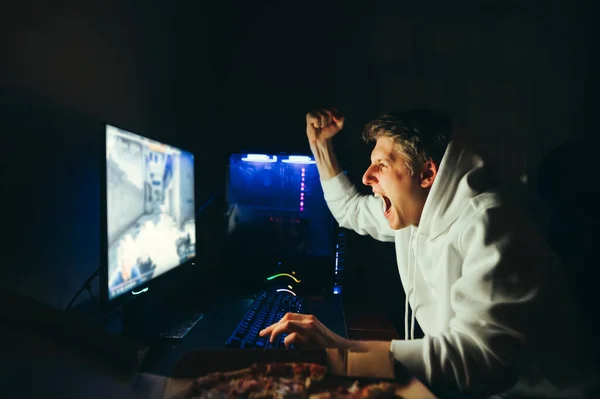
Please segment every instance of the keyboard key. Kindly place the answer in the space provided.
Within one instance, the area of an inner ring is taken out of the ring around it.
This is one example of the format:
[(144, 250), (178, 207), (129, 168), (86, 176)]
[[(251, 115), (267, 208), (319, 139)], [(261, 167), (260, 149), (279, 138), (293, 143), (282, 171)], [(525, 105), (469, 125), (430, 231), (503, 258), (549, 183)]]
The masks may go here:
[(303, 298), (293, 297), (288, 293), (283, 292), (279, 293), (273, 292), (270, 293), (262, 292), (253, 303), (249, 310), (233, 333), (231, 337), (227, 342), (227, 347), (248, 347), (263, 348), (267, 349), (284, 347), (284, 343), (285, 335), (281, 336), (273, 343), (269, 343), (267, 337), (259, 337), (258, 335), (261, 330), (279, 321), (286, 313), (291, 312), (301, 313), (300, 304)]

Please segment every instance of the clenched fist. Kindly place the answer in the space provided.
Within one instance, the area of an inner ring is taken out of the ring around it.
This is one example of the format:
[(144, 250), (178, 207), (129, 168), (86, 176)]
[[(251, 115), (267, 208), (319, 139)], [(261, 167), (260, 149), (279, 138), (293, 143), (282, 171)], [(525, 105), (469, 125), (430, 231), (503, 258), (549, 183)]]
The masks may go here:
[(310, 144), (314, 144), (320, 141), (324, 142), (330, 139), (342, 129), (344, 124), (344, 117), (335, 109), (321, 109), (307, 113), (306, 118), (307, 132), (307, 136)]

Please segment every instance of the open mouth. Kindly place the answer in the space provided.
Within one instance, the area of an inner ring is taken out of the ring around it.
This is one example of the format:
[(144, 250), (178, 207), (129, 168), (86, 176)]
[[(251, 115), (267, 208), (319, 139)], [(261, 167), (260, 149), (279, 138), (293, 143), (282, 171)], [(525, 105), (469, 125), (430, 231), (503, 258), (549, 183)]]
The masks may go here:
[(375, 196), (382, 199), (382, 206), (384, 214), (387, 217), (390, 213), (392, 204), (389, 198), (378, 193), (376, 193)]

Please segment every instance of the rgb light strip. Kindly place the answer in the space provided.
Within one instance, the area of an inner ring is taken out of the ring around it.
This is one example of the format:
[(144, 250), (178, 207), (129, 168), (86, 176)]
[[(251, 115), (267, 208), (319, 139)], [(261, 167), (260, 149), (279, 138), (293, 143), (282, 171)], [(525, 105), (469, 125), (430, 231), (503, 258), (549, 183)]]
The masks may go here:
[(286, 277), (292, 278), (296, 283), (300, 283), (300, 280), (298, 279), (294, 276), (290, 274), (286, 273), (278, 273), (280, 274), (276, 274), (267, 278), (268, 281), (272, 280), (276, 278), (285, 276)]
[(275, 291), (280, 292), (287, 292), (295, 296), (297, 296), (294, 292), (288, 289), (282, 288), (283, 289), (278, 289)]
[(303, 212), (304, 210), (304, 200), (305, 180), (305, 168), (302, 168), (301, 173), (301, 184), (300, 191), (301, 189), (300, 198), (300, 212)]

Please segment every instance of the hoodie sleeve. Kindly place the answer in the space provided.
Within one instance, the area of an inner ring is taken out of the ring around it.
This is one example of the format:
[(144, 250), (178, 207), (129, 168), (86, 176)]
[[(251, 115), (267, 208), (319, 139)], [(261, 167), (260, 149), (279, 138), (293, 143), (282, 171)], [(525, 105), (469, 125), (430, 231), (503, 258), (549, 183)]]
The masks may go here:
[[(500, 392), (510, 388), (516, 381), (519, 356), (523, 353), (525, 339), (530, 340), (540, 339), (537, 333), (532, 337), (532, 325), (539, 325), (540, 316), (552, 319), (550, 315), (543, 316), (539, 285), (543, 280), (542, 265), (548, 264), (549, 254), (534, 236), (509, 223), (515, 219), (501, 214), (500, 208), (493, 208), (477, 213), (462, 232), (456, 246), (463, 260), (461, 276), (451, 287), (450, 303), (454, 314), (445, 333), (412, 341), (393, 341), (391, 348), (395, 358), (417, 376), (436, 386), (444, 386), (481, 394)], [(538, 333), (543, 333), (541, 327)]]
[(394, 230), (392, 230), (383, 214), (381, 200), (372, 196), (360, 194), (355, 187), (342, 172), (335, 177), (321, 182), (326, 202), (331, 212), (341, 227), (351, 229), (362, 235), (370, 235), (374, 238), (380, 241), (384, 241), (393, 242), (395, 237)]

